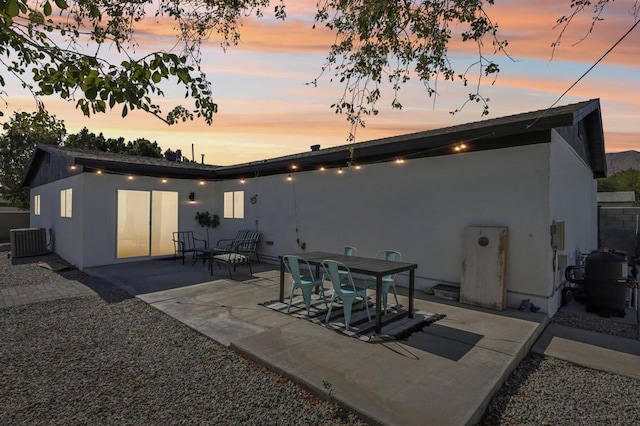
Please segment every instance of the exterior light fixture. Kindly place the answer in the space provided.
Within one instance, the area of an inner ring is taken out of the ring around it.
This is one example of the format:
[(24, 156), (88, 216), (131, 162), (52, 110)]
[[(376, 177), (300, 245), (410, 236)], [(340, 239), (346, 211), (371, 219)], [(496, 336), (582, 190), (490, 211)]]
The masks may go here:
[(73, 163), (70, 167), (71, 170), (76, 170), (76, 165), (74, 164)]
[(336, 173), (341, 174), (343, 173), (343, 172), (342, 168), (339, 168), (338, 172)]
[(163, 178), (162, 181), (162, 183), (166, 183), (169, 181), (165, 178)]
[(133, 176), (131, 175), (130, 175), (126, 178), (129, 180), (133, 180)]
[(245, 183), (245, 179), (243, 177), (241, 180), (240, 178), (240, 183), (243, 184)]
[(192, 203), (196, 202), (195, 201), (195, 194), (194, 192), (190, 192), (189, 197), (189, 201)]
[(102, 171), (101, 170), (97, 170), (96, 173), (98, 174), (102, 174)]
[(202, 180), (198, 183), (202, 186), (205, 185), (205, 181), (203, 180)]
[(463, 143), (459, 144), (458, 144), (454, 147), (454, 151), (456, 152), (460, 152), (463, 151), (467, 149), (467, 145)]
[(291, 167), (292, 170), (296, 170), (298, 167), (297, 165), (293, 164)]
[(293, 179), (290, 173), (287, 177), (287, 178), (288, 181), (292, 181)]
[(321, 171), (325, 171), (326, 170), (324, 166), (321, 166), (319, 170)]
[(400, 158), (396, 159), (396, 164), (402, 164), (406, 161), (403, 159)]

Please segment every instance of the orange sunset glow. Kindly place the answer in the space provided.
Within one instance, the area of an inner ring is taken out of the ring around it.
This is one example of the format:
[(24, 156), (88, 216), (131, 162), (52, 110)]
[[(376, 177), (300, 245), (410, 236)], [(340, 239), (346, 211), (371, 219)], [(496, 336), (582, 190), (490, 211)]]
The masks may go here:
[[(204, 154), (206, 164), (226, 165), (258, 160), (307, 151), (311, 145), (320, 144), (323, 148), (346, 144), (350, 128), (344, 116), (336, 115), (330, 107), (345, 89), (329, 73), (319, 78), (317, 87), (307, 84), (319, 76), (334, 35), (322, 26), (312, 29), (316, 1), (306, 0), (287, 3), (287, 18), (283, 23), (267, 16), (263, 19), (244, 18), (240, 44), (223, 51), (218, 40), (212, 39), (203, 46), (203, 68), (213, 85), (214, 100), (218, 103), (219, 111), (212, 126), (196, 121), (169, 126), (152, 116), (136, 111), (122, 119), (120, 107), (106, 114), (84, 118), (71, 102), (53, 98), (44, 99), (46, 108), (65, 123), (68, 133), (75, 133), (86, 127), (92, 132), (131, 140), (142, 137), (157, 142), (164, 149), (181, 149), (189, 159), (193, 148), (197, 162)], [(498, 23), (501, 36), (509, 40), (508, 57), (500, 53), (494, 55), (489, 39), (483, 47), (483, 54), (497, 62), (501, 70), (497, 79), (482, 78), (481, 94), (490, 99), (490, 115), (483, 118), (481, 105), (472, 102), (456, 115), (449, 113), (461, 107), (475, 86), (478, 70), (472, 68), (469, 75), (470, 87), (465, 88), (459, 83), (437, 82), (437, 97), (428, 97), (421, 82), (412, 79), (399, 93), (402, 110), (392, 110), (389, 84), (382, 84), (383, 96), (378, 105), (379, 115), (367, 118), (365, 128), (357, 129), (356, 140), (362, 141), (548, 108), (635, 23), (629, 11), (634, 1), (625, 0), (608, 5), (604, 19), (587, 38), (591, 15), (578, 16), (565, 34), (561, 44), (553, 51), (550, 45), (557, 40), (560, 29), (554, 27), (556, 20), (570, 11), (570, 0), (545, 0), (536, 2), (517, 0), (497, 3), (486, 9), (493, 21)], [(636, 29), (556, 104), (561, 105), (597, 98), (601, 101), (607, 152), (640, 150), (637, 125), (640, 102), (636, 94), (640, 89), (640, 29)], [(138, 56), (147, 51), (176, 48), (174, 24), (164, 19), (152, 18), (137, 24)], [(456, 67), (463, 70), (475, 61), (478, 47), (453, 37), (449, 56)], [(34, 99), (18, 87), (7, 87), (5, 119), (15, 111), (34, 111)], [(164, 97), (156, 100), (166, 111), (178, 104), (189, 106), (182, 90), (167, 85)]]

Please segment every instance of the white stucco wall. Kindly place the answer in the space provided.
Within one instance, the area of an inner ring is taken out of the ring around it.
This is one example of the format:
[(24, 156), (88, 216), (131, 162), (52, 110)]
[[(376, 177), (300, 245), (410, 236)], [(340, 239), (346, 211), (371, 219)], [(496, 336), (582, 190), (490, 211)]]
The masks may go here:
[[(82, 265), (84, 252), (82, 223), (85, 214), (82, 204), (84, 185), (82, 175), (77, 175), (34, 188), (30, 190), (31, 202), (31, 226), (45, 228), (52, 231), (53, 244), (51, 249), (73, 265)], [(72, 218), (61, 217), (60, 210), (60, 190), (72, 188)], [(38, 193), (40, 198), (41, 215), (35, 216), (33, 208), (33, 199)]]
[[(545, 268), (531, 268), (532, 264), (549, 264), (550, 260), (546, 249), (549, 243), (549, 143), (506, 149), (476, 152), (407, 161), (403, 164), (387, 163), (363, 166), (361, 170), (346, 170), (341, 176), (334, 170), (294, 173), (292, 183), (283, 176), (248, 179), (244, 186), (238, 182), (218, 182), (216, 198), (224, 191), (245, 189), (247, 198), (257, 193), (259, 202), (252, 206), (248, 202), (245, 221), (235, 221), (235, 229), (257, 227), (264, 233), (260, 252), (273, 257), (301, 251), (296, 240), (306, 244), (306, 251), (332, 251), (344, 244), (356, 246), (360, 255), (373, 256), (381, 249), (396, 249), (403, 253), (404, 260), (418, 263), (416, 288), (422, 288), (442, 282), (460, 283), (463, 233), (465, 226), (504, 226), (509, 228), (510, 236), (508, 257), (507, 286), (510, 291), (536, 292), (549, 281)], [(518, 305), (522, 297), (517, 295), (507, 297), (510, 305)], [(406, 283), (406, 277), (401, 277), (399, 283)]]
[[(550, 221), (565, 222), (565, 249), (557, 252), (559, 256), (566, 256), (568, 265), (574, 265), (580, 253), (587, 253), (597, 248), (597, 184), (589, 167), (563, 139), (557, 133), (553, 132), (550, 147), (550, 160), (551, 170), (549, 187), (550, 191), (550, 206), (549, 215)], [(547, 268), (548, 275), (546, 293), (549, 297), (548, 311), (555, 313), (560, 306), (561, 300), (561, 286), (564, 280), (564, 267), (557, 268), (555, 272), (555, 281), (553, 268)], [(554, 256), (553, 250), (549, 243), (547, 250), (550, 259)]]
[[(172, 179), (163, 184), (160, 178), (137, 177), (129, 181), (126, 176), (87, 173), (32, 189), (31, 194), (41, 194), (42, 216), (32, 216), (32, 225), (56, 229), (56, 253), (81, 268), (141, 259), (115, 259), (117, 189), (179, 191), (179, 230), (194, 230), (203, 239), (207, 233), (195, 221), (195, 212), (207, 210), (221, 216), (221, 226), (211, 231), (211, 245), (221, 238), (232, 238), (240, 229), (257, 229), (263, 233), (260, 249), (261, 258), (274, 261), (281, 255), (305, 251), (334, 251), (341, 245), (357, 246), (359, 255), (374, 257), (379, 250), (394, 249), (403, 253), (404, 260), (417, 263), (416, 288), (421, 289), (441, 283), (460, 283), (463, 231), (466, 226), (496, 226), (510, 228), (507, 260), (507, 305), (517, 307), (523, 298), (528, 298), (548, 312), (555, 312), (559, 303), (559, 292), (554, 291), (553, 252), (550, 245), (550, 225), (553, 220), (566, 222), (566, 253), (571, 264), (576, 253), (594, 248), (596, 237), (595, 183), (589, 169), (558, 134), (549, 143), (412, 160), (401, 163), (364, 164), (360, 170), (346, 169), (339, 175), (336, 169), (293, 173), (293, 182), (284, 175), (252, 178), (242, 181), (206, 182), (203, 187), (198, 181)], [(244, 191), (245, 219), (223, 219), (223, 199), (225, 191)], [(74, 187), (74, 217), (70, 219), (59, 218), (59, 189)], [(196, 195), (196, 204), (190, 204), (187, 197), (192, 190)], [(408, 276), (399, 276), (398, 285), (406, 285)], [(249, 202), (254, 194), (257, 198), (255, 205)]]
[[(205, 182), (203, 186), (197, 181), (182, 179), (170, 179), (164, 184), (161, 178), (136, 176), (130, 181), (127, 176), (121, 175), (85, 173), (31, 189), (31, 198), (36, 194), (41, 194), (41, 216), (35, 216), (31, 213), (31, 226), (50, 228), (54, 229), (55, 251), (66, 260), (80, 268), (140, 260), (141, 258), (116, 259), (116, 237), (117, 193), (118, 189), (133, 190), (146, 190), (177, 191), (179, 203), (179, 230), (193, 230), (196, 237), (206, 239), (206, 230), (200, 227), (195, 220), (196, 212), (208, 210), (212, 213), (218, 213), (214, 204), (214, 182)], [(69, 187), (73, 187), (73, 219), (60, 218), (59, 190)], [(196, 201), (192, 204), (188, 199), (190, 191), (195, 193)]]

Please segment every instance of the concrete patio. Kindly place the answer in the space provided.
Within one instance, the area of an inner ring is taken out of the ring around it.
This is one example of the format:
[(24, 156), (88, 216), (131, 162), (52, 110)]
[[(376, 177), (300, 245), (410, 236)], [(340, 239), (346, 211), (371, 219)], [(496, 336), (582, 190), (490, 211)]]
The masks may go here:
[[(490, 399), (515, 367), (529, 351), (544, 329), (548, 320), (543, 313), (525, 313), (514, 310), (499, 312), (473, 308), (436, 299), (416, 298), (416, 309), (446, 315), (443, 319), (415, 333), (408, 340), (379, 343), (368, 343), (344, 336), (320, 326), (273, 311), (258, 304), (278, 297), (279, 273), (275, 266), (266, 264), (254, 265), (254, 275), (250, 276), (240, 267), (232, 280), (223, 277), (226, 272), (217, 270), (212, 278), (201, 264), (187, 265), (165, 260), (152, 260), (104, 267), (89, 268), (85, 272), (112, 282), (158, 309), (209, 337), (280, 373), (319, 395), (329, 396), (359, 413), (364, 418), (375, 424), (428, 424), (451, 425), (473, 424), (480, 420)], [(401, 296), (400, 303), (406, 303), (406, 298)]]

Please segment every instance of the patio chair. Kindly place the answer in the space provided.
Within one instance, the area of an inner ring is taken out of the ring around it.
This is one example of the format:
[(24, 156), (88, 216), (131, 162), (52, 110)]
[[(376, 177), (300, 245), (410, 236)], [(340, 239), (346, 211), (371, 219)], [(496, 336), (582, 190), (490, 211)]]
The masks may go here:
[[(356, 256), (357, 254), (357, 250), (355, 247), (351, 246), (340, 246), (335, 252), (335, 253), (349, 256)], [(329, 276), (325, 273), (323, 273), (323, 281), (328, 281), (330, 280)], [(340, 271), (341, 275), (342, 273), (343, 278), (345, 278), (345, 271)]]
[[(397, 307), (399, 305), (395, 283), (395, 274), (382, 277), (382, 300), (385, 316), (387, 313), (387, 308), (388, 294), (390, 290), (393, 291)], [(401, 261), (402, 257), (400, 252), (393, 250), (384, 250), (377, 253), (376, 258), (391, 261)], [(371, 288), (376, 289), (376, 278), (367, 278), (364, 282), (367, 289)]]
[[(287, 255), (282, 258), (287, 271), (292, 275), (292, 286), (288, 309), (287, 312), (291, 311), (290, 310), (295, 289), (299, 287), (302, 291), (303, 297), (308, 315), (310, 315), (311, 298), (313, 289), (319, 287), (319, 293), (327, 306), (328, 307), (325, 294), (324, 293), (324, 279), (314, 277), (311, 267), (309, 262), (297, 256)], [(307, 270), (303, 271), (300, 266), (306, 266)]]
[(207, 240), (195, 238), (192, 231), (178, 231), (173, 233), (172, 239), (174, 246), (174, 260), (181, 256), (182, 260), (182, 264), (184, 264), (185, 258), (185, 254), (192, 253), (194, 260), (199, 249), (200, 250), (207, 249)]
[(220, 269), (221, 264), (225, 265), (229, 273), (229, 278), (233, 279), (231, 268), (235, 272), (238, 265), (248, 265), (250, 275), (253, 275), (249, 254), (242, 251), (240, 246), (235, 246), (233, 251), (224, 252), (219, 254), (212, 254), (209, 258), (209, 267), (211, 275), (213, 276), (213, 263), (217, 264)]
[(235, 252), (239, 251), (247, 255), (254, 254), (258, 263), (260, 263), (258, 251), (258, 246), (261, 240), (262, 235), (260, 232), (253, 230), (242, 230), (237, 233), (236, 238), (218, 240), (216, 244), (215, 251), (222, 253), (229, 252)]
[(336, 253), (342, 254), (350, 256), (356, 256), (357, 254), (357, 250), (355, 247), (351, 246), (341, 246), (343, 247), (339, 247), (336, 251)]
[[(332, 312), (333, 302), (338, 298), (342, 300), (345, 320), (345, 327), (348, 331), (351, 317), (352, 308), (355, 298), (360, 297), (366, 309), (369, 321), (371, 321), (366, 288), (360, 288), (355, 286), (351, 273), (348, 267), (342, 263), (334, 260), (327, 259), (323, 261), (323, 267), (326, 273), (329, 277), (333, 287), (328, 311), (325, 322), (328, 322)], [(343, 285), (342, 281), (346, 276), (347, 283)]]

